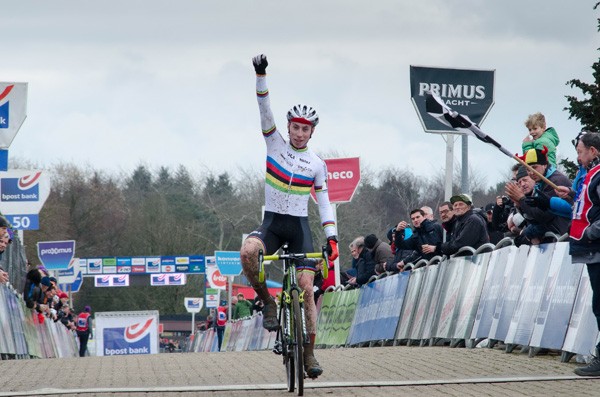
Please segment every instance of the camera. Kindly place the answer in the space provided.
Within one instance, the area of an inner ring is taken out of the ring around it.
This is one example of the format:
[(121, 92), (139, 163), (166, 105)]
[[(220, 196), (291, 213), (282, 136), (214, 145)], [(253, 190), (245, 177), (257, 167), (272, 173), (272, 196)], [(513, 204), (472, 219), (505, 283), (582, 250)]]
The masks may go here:
[(501, 198), (503, 206), (504, 205), (508, 205), (510, 202), (511, 201), (509, 197), (506, 196), (502, 196)]

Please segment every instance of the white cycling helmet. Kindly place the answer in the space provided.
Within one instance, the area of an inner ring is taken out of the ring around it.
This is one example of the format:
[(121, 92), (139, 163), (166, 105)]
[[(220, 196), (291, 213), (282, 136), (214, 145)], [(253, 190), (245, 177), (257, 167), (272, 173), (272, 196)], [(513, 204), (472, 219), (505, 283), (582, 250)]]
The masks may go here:
[(294, 106), (288, 111), (287, 116), (288, 122), (292, 122), (292, 121), (311, 125), (314, 127), (318, 124), (319, 120), (318, 114), (315, 109), (310, 106), (302, 104), (299, 104)]

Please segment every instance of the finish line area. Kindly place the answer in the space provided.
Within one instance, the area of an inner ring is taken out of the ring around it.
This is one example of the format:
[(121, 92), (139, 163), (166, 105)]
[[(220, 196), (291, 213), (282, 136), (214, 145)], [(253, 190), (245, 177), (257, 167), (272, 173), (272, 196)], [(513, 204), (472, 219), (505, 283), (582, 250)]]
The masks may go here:
[[(315, 353), (324, 368), (324, 374), (316, 381), (306, 380), (304, 396), (414, 395), (433, 396), (439, 395), (454, 396), (477, 395), (499, 396), (514, 395), (553, 395), (576, 392), (578, 396), (597, 395), (600, 379), (578, 377), (571, 372), (578, 364), (560, 362), (560, 354), (533, 358), (521, 353), (507, 353), (501, 349), (433, 347), (422, 348), (402, 346), (359, 348), (319, 349)], [(268, 351), (254, 352), (186, 353), (32, 360), (0, 360), (0, 396), (65, 396), (92, 395), (147, 396), (151, 395), (180, 396), (204, 395), (217, 396), (263, 396), (294, 395), (286, 392), (284, 368), (279, 357)]]

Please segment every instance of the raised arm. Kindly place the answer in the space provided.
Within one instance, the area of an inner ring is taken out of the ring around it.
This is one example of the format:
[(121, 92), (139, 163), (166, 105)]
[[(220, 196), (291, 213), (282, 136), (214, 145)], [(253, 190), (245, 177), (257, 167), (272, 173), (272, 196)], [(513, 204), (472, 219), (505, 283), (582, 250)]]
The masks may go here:
[(266, 68), (268, 64), (266, 55), (261, 54), (254, 57), (252, 61), (256, 74), (256, 91), (259, 108), (262, 132), (264, 137), (266, 138), (272, 135), (276, 130), (274, 118), (270, 105), (269, 93), (266, 81)]

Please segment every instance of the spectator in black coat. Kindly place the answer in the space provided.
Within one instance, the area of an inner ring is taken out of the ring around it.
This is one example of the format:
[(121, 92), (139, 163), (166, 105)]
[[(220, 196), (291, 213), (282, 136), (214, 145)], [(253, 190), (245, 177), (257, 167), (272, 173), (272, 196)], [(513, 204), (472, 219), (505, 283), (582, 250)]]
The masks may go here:
[(356, 266), (357, 276), (349, 279), (348, 284), (359, 286), (367, 283), (371, 276), (375, 275), (375, 264), (368, 249), (366, 249), (363, 237), (358, 237), (349, 245), (351, 254), (356, 261)]
[(486, 222), (482, 214), (475, 213), (472, 208), (472, 200), (468, 194), (460, 194), (451, 197), (450, 201), (452, 204), (456, 219), (456, 223), (454, 226), (451, 239), (441, 245), (440, 249), (443, 254), (448, 255), (453, 255), (461, 248), (467, 246), (477, 249), (482, 245), (489, 242), (489, 239), (486, 226)]
[(410, 212), (411, 221), (414, 227), (412, 236), (408, 239), (404, 239), (405, 229), (408, 227), (408, 223), (404, 221), (399, 222), (396, 228), (396, 246), (402, 249), (414, 250), (415, 253), (413, 257), (406, 258), (402, 264), (398, 264), (400, 269), (406, 263), (415, 262), (422, 258), (428, 260), (434, 257), (438, 246), (442, 243), (443, 237), (443, 228), (436, 221), (425, 218), (425, 213), (420, 209), (415, 209)]

